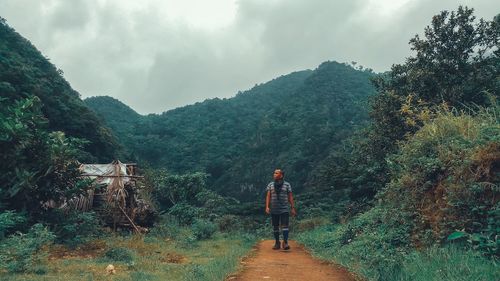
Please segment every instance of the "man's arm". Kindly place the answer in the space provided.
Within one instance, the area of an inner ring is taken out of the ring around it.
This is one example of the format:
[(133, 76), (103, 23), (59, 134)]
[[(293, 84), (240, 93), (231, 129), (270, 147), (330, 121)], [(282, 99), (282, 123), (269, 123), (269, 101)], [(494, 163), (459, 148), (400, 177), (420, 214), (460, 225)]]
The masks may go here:
[(292, 216), (296, 216), (296, 213), (294, 201), (293, 197), (292, 192), (289, 192), (288, 195), (288, 200), (290, 204), (291, 208), (291, 212)]
[(270, 214), (270, 203), (271, 197), (271, 193), (268, 189), (266, 197), (266, 206), (265, 210), (266, 214)]

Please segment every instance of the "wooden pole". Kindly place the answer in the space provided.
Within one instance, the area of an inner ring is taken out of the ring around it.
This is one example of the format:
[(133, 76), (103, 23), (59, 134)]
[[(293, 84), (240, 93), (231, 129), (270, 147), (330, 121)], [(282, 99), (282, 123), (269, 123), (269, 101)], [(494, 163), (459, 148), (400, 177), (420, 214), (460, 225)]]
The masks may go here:
[(130, 222), (137, 232), (138, 233), (140, 234), (141, 233), (137, 226), (134, 223), (126, 213), (122, 207), (118, 204), (118, 206), (123, 213)]

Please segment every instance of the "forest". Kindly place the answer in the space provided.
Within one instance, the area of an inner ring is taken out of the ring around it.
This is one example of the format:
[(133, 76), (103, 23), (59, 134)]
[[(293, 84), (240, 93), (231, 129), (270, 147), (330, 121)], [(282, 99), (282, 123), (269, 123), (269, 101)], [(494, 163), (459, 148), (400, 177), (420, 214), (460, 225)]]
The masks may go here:
[[(500, 14), (492, 19), (476, 19), (473, 9), (460, 6), (456, 11), (444, 11), (434, 16), (422, 34), (408, 40), (412, 55), (386, 72), (378, 73), (355, 63), (323, 62), (315, 69), (292, 72), (238, 93), (232, 98), (215, 98), (156, 114), (142, 115), (113, 97), (101, 96), (82, 99), (64, 78), (64, 73), (0, 17), (0, 280), (226, 280), (241, 266), (240, 262), (260, 239), (271, 239), (271, 221), (264, 211), (265, 190), (275, 168), (281, 168), (292, 185), (298, 214), (291, 222), (291, 239), (299, 242), (318, 259), (339, 264), (355, 275), (355, 280), (500, 280), (500, 104)], [(99, 211), (60, 207), (74, 198), (86, 196), (96, 185), (82, 175), (80, 164), (110, 163), (114, 160), (137, 164), (139, 177), (134, 195), (153, 210), (139, 228), (112, 226)]]

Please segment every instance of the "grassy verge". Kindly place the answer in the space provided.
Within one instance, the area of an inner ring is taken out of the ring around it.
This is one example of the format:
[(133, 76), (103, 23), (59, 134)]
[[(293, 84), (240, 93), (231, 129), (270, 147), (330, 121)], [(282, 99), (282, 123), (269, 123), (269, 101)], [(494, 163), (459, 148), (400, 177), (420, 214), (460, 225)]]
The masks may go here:
[[(187, 235), (179, 235), (174, 239), (150, 236), (141, 237), (137, 236), (114, 236), (99, 240), (95, 240), (75, 250), (66, 249), (60, 246), (51, 246), (47, 271), (44, 275), (28, 274), (18, 274), (0, 273), (0, 279), (17, 281), (26, 280), (121, 280), (131, 280), (135, 281), (150, 280), (222, 280), (230, 273), (236, 270), (240, 260), (251, 248), (255, 241), (254, 236), (243, 236), (235, 234), (224, 234), (218, 233), (209, 240), (196, 241)], [(114, 264), (116, 274), (108, 274), (106, 268), (109, 264)]]
[(438, 248), (431, 248), (421, 251), (417, 251), (413, 249), (391, 248), (374, 236), (382, 234), (380, 233), (364, 234), (343, 245), (337, 240), (346, 235), (343, 226), (336, 227), (331, 225), (327, 225), (308, 231), (300, 233), (296, 238), (312, 251), (318, 258), (339, 263), (369, 280), (398, 281), (402, 280), (415, 281), (439, 281), (448, 280), (452, 281), (487, 280), (500, 280), (500, 264), (493, 259), (486, 258), (474, 251), (461, 249), (453, 246)]

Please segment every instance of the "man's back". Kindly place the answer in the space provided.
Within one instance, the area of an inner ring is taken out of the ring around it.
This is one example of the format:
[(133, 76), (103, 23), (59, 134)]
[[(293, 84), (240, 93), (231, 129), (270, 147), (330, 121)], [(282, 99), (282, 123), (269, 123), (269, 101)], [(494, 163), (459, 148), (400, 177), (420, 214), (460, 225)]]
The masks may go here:
[(282, 185), (275, 186), (277, 185), (274, 181), (269, 183), (266, 190), (271, 192), (271, 205), (270, 203), (271, 214), (279, 214), (288, 213), (289, 209), (288, 194), (292, 191), (290, 183), (283, 181)]

